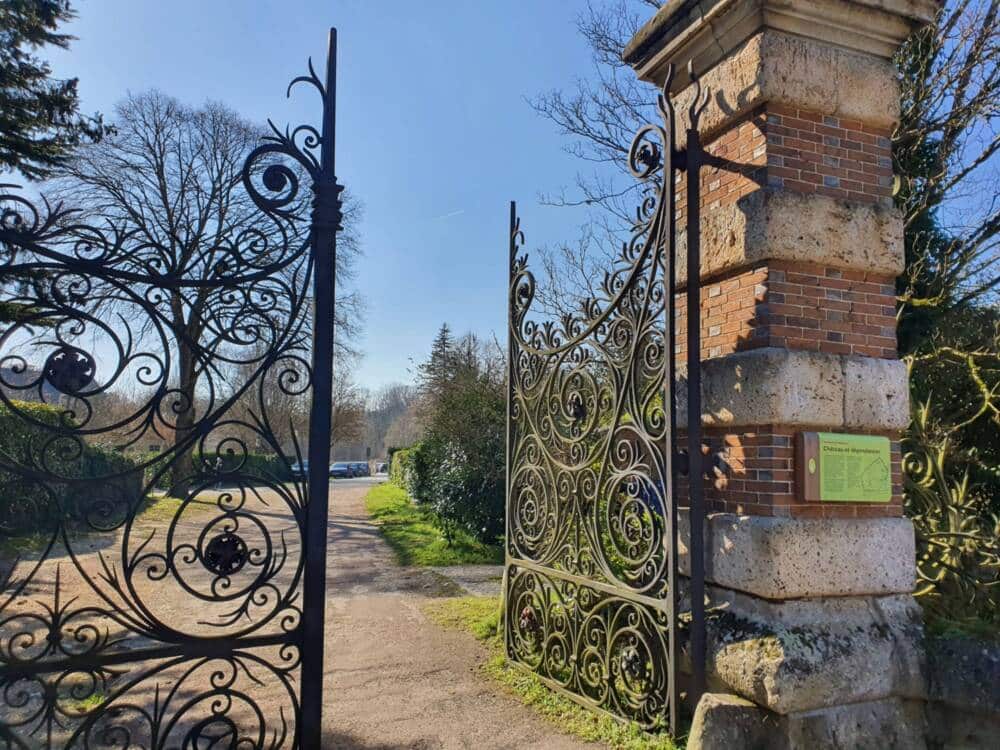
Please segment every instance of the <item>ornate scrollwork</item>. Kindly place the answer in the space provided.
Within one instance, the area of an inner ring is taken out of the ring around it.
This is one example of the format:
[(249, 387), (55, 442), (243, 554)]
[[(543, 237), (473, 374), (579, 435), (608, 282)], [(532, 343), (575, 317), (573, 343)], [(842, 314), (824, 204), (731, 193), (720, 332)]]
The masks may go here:
[[(674, 338), (666, 331), (667, 304), (673, 304), (664, 279), (673, 250), (673, 178), (684, 157), (674, 144), (674, 113), (669, 97), (670, 75), (657, 102), (663, 124), (646, 124), (637, 131), (627, 156), (628, 169), (640, 183), (640, 200), (629, 237), (603, 281), (598, 297), (583, 300), (577, 314), (540, 322), (528, 318), (536, 292), (536, 281), (528, 266), (520, 220), (512, 214), (510, 253), (509, 315), (510, 411), (508, 448), (507, 557), (507, 655), (588, 704), (651, 727), (663, 722), (668, 703), (667, 607), (671, 539), (667, 513), (673, 502), (666, 452), (671, 443), (670, 420), (664, 397), (673, 390), (666, 380)], [(705, 103), (699, 88), (692, 116), (697, 118)]]
[[(303, 545), (308, 500), (306, 484), (287, 481), (288, 466), (301, 459), (302, 437), (274, 405), (296, 401), (307, 411), (312, 388), (310, 309), (313, 231), (317, 224), (339, 229), (341, 189), (321, 165), (322, 135), (311, 125), (280, 129), (269, 121), (270, 133), (244, 160), (238, 184), (258, 211), (255, 219), (228, 232), (181, 263), (165, 246), (114, 223), (90, 223), (72, 206), (27, 197), (12, 185), (0, 185), (0, 287), (18, 319), (0, 331), (0, 406), (25, 428), (17, 441), (0, 441), (0, 481), (9, 507), (0, 511), (0, 550), (29, 543), (23, 531), (45, 520), (48, 528), (21, 554), (0, 551), (0, 746), (157, 747), (293, 747), (298, 740), (300, 713), (297, 683), (301, 660)], [(178, 338), (171, 311), (194, 304), (205, 310), (200, 332)], [(200, 377), (194, 394), (176, 386), (181, 348)], [(310, 65), (308, 74), (292, 81), (313, 86), (325, 100), (326, 91)], [(250, 462), (251, 448), (277, 455), (269, 468)], [(184, 455), (196, 456), (185, 479), (171, 478)]]

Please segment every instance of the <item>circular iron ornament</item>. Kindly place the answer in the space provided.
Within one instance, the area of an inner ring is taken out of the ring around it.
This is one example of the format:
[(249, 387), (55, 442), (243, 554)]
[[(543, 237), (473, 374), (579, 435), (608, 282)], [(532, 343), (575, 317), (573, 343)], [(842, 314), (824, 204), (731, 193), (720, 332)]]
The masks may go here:
[(94, 357), (89, 353), (79, 348), (67, 344), (63, 344), (50, 354), (46, 360), (43, 370), (45, 379), (59, 392), (69, 395), (78, 395), (94, 382), (97, 366)]
[(210, 572), (220, 576), (229, 576), (238, 573), (246, 564), (248, 557), (248, 550), (246, 542), (237, 534), (230, 532), (223, 532), (213, 537), (206, 546), (202, 559), (205, 566)]

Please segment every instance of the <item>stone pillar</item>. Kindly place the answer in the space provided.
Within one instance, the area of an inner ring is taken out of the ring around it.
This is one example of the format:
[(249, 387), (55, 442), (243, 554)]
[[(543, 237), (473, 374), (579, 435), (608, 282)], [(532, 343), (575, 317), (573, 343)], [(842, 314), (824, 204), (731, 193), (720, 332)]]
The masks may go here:
[[(701, 356), (703, 363), (703, 423), (712, 476), (706, 478), (706, 582), (711, 598), (708, 669), (711, 689), (740, 696), (768, 711), (769, 747), (915, 747), (923, 744), (919, 610), (910, 595), (915, 582), (914, 529), (902, 514), (899, 434), (908, 422), (908, 379), (896, 351), (894, 281), (903, 268), (902, 221), (892, 202), (891, 132), (899, 113), (898, 83), (890, 57), (913, 29), (931, 19), (939, 4), (934, 0), (678, 0), (669, 3), (635, 35), (623, 54), (642, 79), (662, 86), (668, 64), (674, 64), (673, 96), (682, 129), (695, 91), (684, 71), (690, 59), (712, 98), (698, 125), (708, 152), (718, 158), (702, 172)], [(795, 435), (808, 430), (890, 437), (893, 490), (890, 503), (806, 502), (795, 480)], [(684, 353), (684, 298), (678, 299), (678, 352)], [(685, 221), (684, 195), (679, 193), (679, 225)], [(681, 264), (685, 254), (683, 230), (677, 241)]]

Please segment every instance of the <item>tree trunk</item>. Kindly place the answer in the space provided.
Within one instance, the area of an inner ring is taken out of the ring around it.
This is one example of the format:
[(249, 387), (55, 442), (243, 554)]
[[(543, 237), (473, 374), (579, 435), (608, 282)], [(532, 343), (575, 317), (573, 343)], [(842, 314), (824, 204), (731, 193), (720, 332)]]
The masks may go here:
[(193, 447), (189, 445), (184, 448), (180, 447), (189, 441), (194, 431), (196, 419), (195, 400), (196, 373), (194, 352), (183, 336), (178, 340), (178, 353), (179, 373), (178, 388), (183, 410), (176, 418), (176, 426), (174, 445), (176, 453), (171, 473), (172, 494), (180, 496), (187, 492), (194, 475)]

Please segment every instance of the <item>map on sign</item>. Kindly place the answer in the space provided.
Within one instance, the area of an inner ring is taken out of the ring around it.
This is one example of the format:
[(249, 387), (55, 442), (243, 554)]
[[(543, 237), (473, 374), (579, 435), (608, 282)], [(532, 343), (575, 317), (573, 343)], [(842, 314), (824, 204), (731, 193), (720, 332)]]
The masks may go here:
[(818, 433), (819, 500), (831, 502), (890, 502), (892, 495), (890, 441), (884, 437), (827, 433)]

